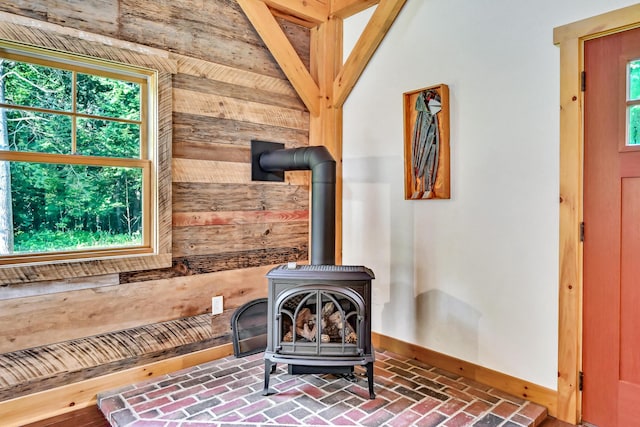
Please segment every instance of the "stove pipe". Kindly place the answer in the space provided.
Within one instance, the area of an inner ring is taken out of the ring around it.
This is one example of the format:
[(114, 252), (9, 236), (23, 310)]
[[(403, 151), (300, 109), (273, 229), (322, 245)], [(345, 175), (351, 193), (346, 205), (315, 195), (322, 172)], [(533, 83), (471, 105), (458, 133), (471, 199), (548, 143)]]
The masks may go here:
[(336, 163), (325, 146), (311, 146), (289, 149), (282, 149), (264, 152), (259, 157), (259, 167), (267, 172), (291, 171), (296, 170), (311, 170), (312, 174), (311, 230), (311, 265), (335, 265), (335, 209)]

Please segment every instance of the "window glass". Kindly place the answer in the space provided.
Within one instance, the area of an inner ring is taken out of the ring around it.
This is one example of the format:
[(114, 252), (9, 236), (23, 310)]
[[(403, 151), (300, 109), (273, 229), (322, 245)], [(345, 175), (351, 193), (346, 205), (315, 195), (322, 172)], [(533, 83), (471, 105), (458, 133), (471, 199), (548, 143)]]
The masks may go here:
[(626, 112), (627, 122), (626, 145), (631, 146), (636, 146), (640, 145), (640, 60), (629, 61), (627, 68), (627, 93)]
[(78, 73), (77, 78), (77, 112), (97, 116), (136, 120), (140, 120), (140, 85), (132, 82), (126, 82), (110, 78), (93, 75)]
[(33, 49), (17, 52), (15, 48), (4, 50), (0, 41), (0, 213), (10, 226), (0, 228), (0, 264), (18, 259), (25, 262), (38, 261), (40, 255), (54, 256), (63, 259), (81, 258), (90, 251), (92, 258), (102, 250), (112, 255), (114, 250), (151, 249), (151, 216), (154, 212), (151, 196), (152, 159), (142, 157), (147, 132), (143, 130), (152, 128), (143, 106), (149, 93), (149, 75), (119, 64), (83, 62), (83, 57), (58, 56), (48, 51), (33, 55)]
[(4, 103), (53, 110), (70, 111), (72, 107), (72, 72), (67, 70), (10, 60), (0, 58), (2, 62), (2, 79), (4, 86)]
[(142, 189), (142, 169), (115, 167), (101, 167), (81, 165), (10, 162), (14, 239), (13, 254), (67, 251), (136, 245), (141, 245)]
[(26, 110), (6, 109), (3, 120), (7, 135), (8, 148), (13, 151), (67, 154), (72, 154), (72, 121), (70, 116)]
[(96, 156), (104, 156), (130, 158), (136, 158), (140, 156), (140, 125), (133, 123), (124, 123), (105, 120), (83, 118), (79, 118), (77, 129), (77, 154)]
[(629, 122), (628, 131), (628, 145), (640, 145), (640, 105), (634, 105), (629, 107), (628, 108), (628, 124)]
[(628, 67), (628, 88), (629, 86), (628, 95), (628, 100), (636, 100), (640, 99), (640, 60), (630, 61)]

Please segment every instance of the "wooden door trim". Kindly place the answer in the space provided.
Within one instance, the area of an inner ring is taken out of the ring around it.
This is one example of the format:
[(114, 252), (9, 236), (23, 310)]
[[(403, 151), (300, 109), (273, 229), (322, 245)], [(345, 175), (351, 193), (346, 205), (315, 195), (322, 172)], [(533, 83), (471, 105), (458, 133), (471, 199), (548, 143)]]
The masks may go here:
[(583, 112), (584, 101), (581, 89), (581, 73), (584, 69), (583, 54), (585, 41), (630, 29), (640, 27), (640, 5), (634, 5), (555, 28), (554, 33), (554, 44), (560, 47), (560, 160), (559, 227), (559, 301), (558, 386), (557, 419), (576, 424), (582, 419), (581, 394), (578, 388), (579, 374), (582, 364), (582, 343), (583, 247), (580, 240), (580, 224), (583, 219), (583, 165), (584, 153)]

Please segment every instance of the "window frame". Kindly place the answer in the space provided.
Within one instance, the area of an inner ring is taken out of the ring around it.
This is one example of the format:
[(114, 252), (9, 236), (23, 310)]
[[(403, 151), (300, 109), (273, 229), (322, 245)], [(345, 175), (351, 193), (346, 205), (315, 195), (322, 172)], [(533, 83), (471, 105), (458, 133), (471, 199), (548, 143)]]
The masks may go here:
[[(43, 61), (45, 66), (50, 65), (46, 58), (52, 55), (58, 62), (71, 63), (73, 67), (86, 68), (91, 73), (108, 77), (109, 69), (117, 70), (116, 75), (126, 74), (143, 75), (148, 82), (148, 102), (143, 103), (148, 122), (147, 137), (141, 145), (141, 158), (133, 160), (143, 167), (143, 180), (150, 188), (145, 188), (142, 203), (151, 212), (146, 217), (146, 237), (141, 246), (82, 251), (80, 257), (78, 252), (53, 252), (31, 256), (5, 256), (0, 263), (0, 284), (22, 283), (109, 274), (130, 271), (171, 267), (171, 76), (177, 72), (177, 63), (160, 52), (145, 47), (100, 36), (87, 39), (86, 33), (65, 29), (63, 35), (58, 34), (59, 27), (46, 25), (44, 29), (10, 24), (11, 37), (7, 38), (0, 27), (0, 39), (3, 49), (8, 49), (12, 55), (23, 56), (23, 52), (28, 52), (28, 62)], [(19, 157), (55, 163), (57, 154), (16, 152), (2, 152), (1, 160), (13, 160)], [(78, 156), (74, 162), (67, 159), (64, 163), (93, 164), (105, 165), (105, 158), (94, 156)], [(44, 45), (35, 46), (31, 44), (34, 31), (48, 33), (49, 37), (38, 38), (38, 42), (44, 41)], [(60, 50), (60, 37), (73, 40), (73, 51)], [(116, 158), (108, 158), (110, 163), (119, 166), (131, 160), (122, 161)]]
[(637, 150), (640, 144), (630, 144), (630, 136), (629, 134), (631, 118), (631, 109), (635, 106), (640, 106), (640, 97), (631, 99), (631, 79), (630, 66), (632, 62), (640, 62), (640, 58), (635, 58), (626, 60), (625, 73), (625, 94), (624, 98), (625, 102), (625, 109), (624, 113), (625, 119), (625, 133), (624, 148), (628, 151), (635, 148)]

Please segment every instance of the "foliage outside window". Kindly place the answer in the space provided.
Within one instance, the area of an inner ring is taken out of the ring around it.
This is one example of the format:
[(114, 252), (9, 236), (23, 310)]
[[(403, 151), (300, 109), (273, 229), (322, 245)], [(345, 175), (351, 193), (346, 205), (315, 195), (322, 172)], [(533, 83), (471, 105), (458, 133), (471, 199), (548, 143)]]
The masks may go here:
[(141, 68), (0, 42), (0, 264), (91, 258), (106, 256), (148, 253), (153, 250), (153, 229), (154, 205), (151, 201), (153, 166), (151, 137), (154, 133), (149, 106), (154, 95), (155, 72)]
[(627, 70), (627, 130), (626, 145), (635, 146), (640, 145), (640, 60), (633, 60), (628, 63)]

